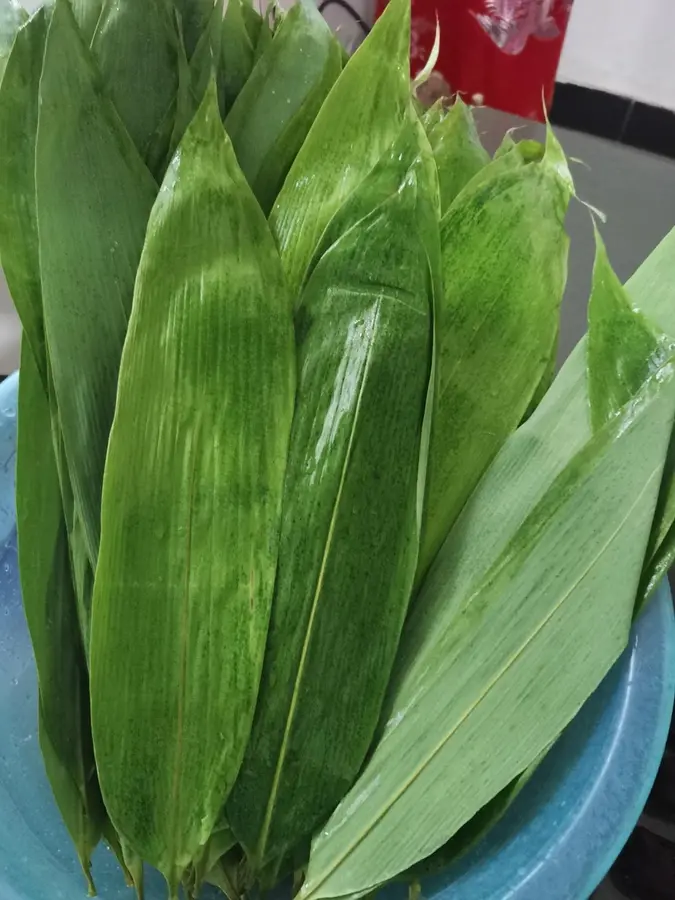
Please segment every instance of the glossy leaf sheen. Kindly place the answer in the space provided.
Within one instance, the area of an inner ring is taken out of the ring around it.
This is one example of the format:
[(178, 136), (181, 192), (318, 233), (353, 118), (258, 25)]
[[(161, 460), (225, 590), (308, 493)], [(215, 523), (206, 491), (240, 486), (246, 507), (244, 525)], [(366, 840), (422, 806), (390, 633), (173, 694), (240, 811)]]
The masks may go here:
[[(355, 897), (433, 852), (538, 757), (567, 724), (622, 651), (629, 632), (637, 578), (651, 522), (675, 405), (675, 372), (668, 364), (595, 436), (583, 442), (579, 452), (558, 450), (560, 468), (534, 465), (537, 455), (551, 457), (551, 444), (565, 447), (563, 433), (551, 434), (548, 418), (566, 426), (566, 395), (553, 391), (528, 423), (510, 439), (453, 530), (429, 576), (403, 641), (382, 737), (363, 774), (315, 840), (302, 897)], [(495, 755), (493, 734), (508, 732), (509, 739)], [(519, 466), (506, 469), (502, 461), (508, 457)]]
[(180, 16), (186, 51), (189, 60), (192, 56), (209, 22), (214, 6), (214, 0), (172, 0)]
[[(568, 242), (563, 223), (570, 197), (567, 168), (559, 146), (551, 136), (550, 148), (542, 161), (503, 172), (504, 157), (487, 167), (460, 193), (441, 222), (443, 292), (436, 309), (438, 355), (435, 406), (429, 458), (427, 495), (418, 578), (422, 577), (481, 476), (510, 433), (519, 425), (544, 374), (558, 327), (559, 309), (566, 283)], [(559, 166), (564, 167), (565, 177), (559, 176)], [(487, 178), (488, 168), (497, 173)]]
[[(177, 91), (177, 46), (179, 38), (168, 0), (106, 0), (93, 38), (92, 49), (107, 92), (140, 153), (146, 155), (150, 143), (171, 106)], [(167, 141), (164, 153), (169, 150)]]
[(410, 102), (409, 72), (410, 8), (408, 0), (391, 0), (369, 35), (349, 61), (329, 94), (292, 166), (270, 215), (270, 223), (278, 244), (292, 294), (297, 299), (308, 267), (324, 229), (337, 210), (368, 173), (397, 136)]
[(301, 0), (288, 13), (279, 27), (273, 42), (259, 60), (228, 115), (225, 124), (241, 166), (265, 214), (269, 213), (293, 161), (301, 147), (327, 95), (341, 72), (340, 46), (312, 0)]
[(278, 255), (264, 218), (237, 165), (221, 123), (214, 83), (170, 166), (151, 217), (136, 286), (132, 318), (122, 361), (118, 398), (104, 481), (101, 550), (96, 574), (91, 656), (92, 718), (97, 761), (106, 805), (118, 830), (130, 847), (165, 874), (174, 892), (186, 868), (209, 839), (238, 770), (249, 735), (261, 669), (275, 573), (282, 486), (294, 399), (295, 359), (291, 311)]
[(106, 448), (114, 409), (118, 368), (148, 216), (157, 188), (108, 99), (99, 92), (97, 72), (76, 28), (68, 0), (57, 0), (48, 34), (41, 88), (36, 154), (37, 210), (45, 329), (68, 468), (90, 560), (96, 560), (100, 527), (100, 496)]
[(418, 549), (417, 474), (430, 363), (430, 303), (425, 248), (417, 236), (417, 181), (412, 175), (400, 192), (352, 229), (325, 254), (306, 286), (297, 323), (299, 346), (299, 391), (287, 471), (278, 574), (261, 690), (252, 735), (242, 770), (226, 810), (234, 832), (258, 867), (287, 853), (325, 817), (352, 783), (365, 757), (373, 735), (407, 607)]
[(57, 470), (51, 438), (51, 419), (48, 399), (29, 344), (25, 341), (22, 346), (19, 396), (17, 460), (17, 521), (19, 562), (23, 603), (37, 667), (39, 692), (39, 740), (48, 777), (62, 816), (74, 843), (83, 869), (89, 879), (90, 857), (100, 837), (105, 816), (96, 777), (89, 723), (89, 702), (87, 674), (70, 571), (66, 529)]

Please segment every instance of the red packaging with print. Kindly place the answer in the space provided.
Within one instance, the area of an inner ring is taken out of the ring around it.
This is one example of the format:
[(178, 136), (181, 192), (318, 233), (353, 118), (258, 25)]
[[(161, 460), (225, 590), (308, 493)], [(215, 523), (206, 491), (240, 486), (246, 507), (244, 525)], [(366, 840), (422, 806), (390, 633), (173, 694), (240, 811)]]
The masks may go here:
[[(435, 69), (455, 93), (459, 92), (466, 101), (478, 105), (485, 105), (531, 119), (543, 120), (542, 97), (549, 107), (552, 100), (556, 73), (573, 0), (412, 0), (412, 25), (411, 68), (413, 75), (423, 67), (433, 46), (437, 15), (440, 28), (440, 55)], [(386, 3), (380, 0), (380, 13)]]

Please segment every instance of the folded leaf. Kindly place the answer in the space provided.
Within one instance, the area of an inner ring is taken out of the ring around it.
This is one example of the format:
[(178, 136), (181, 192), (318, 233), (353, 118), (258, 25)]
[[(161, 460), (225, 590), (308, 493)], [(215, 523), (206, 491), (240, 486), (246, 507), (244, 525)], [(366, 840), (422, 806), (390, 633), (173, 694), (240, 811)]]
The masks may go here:
[(99, 840), (105, 817), (96, 776), (90, 730), (87, 673), (70, 570), (66, 529), (62, 506), (59, 479), (50, 435), (51, 419), (48, 399), (29, 344), (24, 341), (21, 353), (17, 456), (17, 522), (19, 563), (23, 603), (37, 667), (39, 694), (39, 739), (47, 774), (59, 808), (76, 848), (84, 872), (91, 885), (90, 864), (92, 852)]
[[(178, 85), (177, 46), (179, 39), (171, 4), (166, 0), (104, 0), (103, 8), (92, 42), (92, 51), (96, 59), (107, 92), (139, 151), (144, 155), (154, 134), (160, 129), (163, 120), (175, 99)], [(163, 154), (168, 152), (168, 139)]]
[(28, 19), (28, 15), (22, 5), (12, 0), (0, 0), (0, 84), (1, 84), (7, 59), (9, 56), (16, 33), (22, 24)]
[(222, 25), (221, 56), (218, 71), (218, 87), (221, 116), (225, 118), (251, 74), (254, 65), (255, 47), (262, 20), (258, 13), (254, 11), (249, 0), (229, 0)]
[(369, 35), (347, 64), (329, 94), (292, 166), (270, 215), (270, 223), (278, 244), (292, 294), (297, 298), (308, 267), (324, 229), (334, 214), (396, 138), (410, 103), (409, 62), (410, 28), (410, 6), (408, 0), (391, 0)]
[(95, 582), (91, 655), (92, 719), (96, 755), (106, 807), (126, 844), (165, 875), (174, 894), (184, 873), (209, 840), (240, 765), (250, 731), (264, 650), (276, 565), (282, 487), (294, 399), (295, 357), (291, 308), (278, 255), (264, 217), (240, 171), (221, 122), (214, 83), (171, 164), (152, 213), (136, 285), (131, 322), (122, 360), (118, 396), (104, 479), (101, 548)]
[(400, 190), (338, 240), (318, 263), (305, 288), (296, 325), (299, 345), (299, 386), (286, 479), (278, 573), (263, 675), (252, 735), (240, 774), (227, 806), (227, 816), (254, 869), (282, 859), (327, 815), (355, 779), (372, 740), (409, 599), (418, 550), (417, 482), (430, 363), (430, 289), (426, 251), (417, 211), (419, 183), (413, 171)]
[[(355, 897), (433, 852), (537, 758), (563, 729), (626, 646), (641, 560), (644, 554), (675, 409), (675, 369), (670, 361), (594, 436), (584, 440), (578, 427), (579, 450), (564, 443), (576, 423), (562, 377), (529, 422), (509, 440), (455, 527), (431, 571), (403, 641), (382, 737), (360, 778), (315, 840), (302, 897)], [(557, 445), (558, 467), (535, 465)], [(631, 365), (642, 347), (621, 346), (618, 351)], [(494, 753), (494, 733), (510, 735), (499, 754)], [(551, 434), (549, 420), (557, 420), (558, 432)]]
[(118, 367), (131, 305), (135, 276), (149, 214), (157, 188), (109, 100), (101, 96), (98, 86), (99, 76), (77, 30), (68, 0), (56, 0), (46, 43), (36, 150), (36, 188), (44, 319), (56, 401), (76, 509), (81, 519), (89, 559), (95, 564), (100, 532), (100, 497), (105, 455), (115, 402)]
[(504, 170), (507, 154), (484, 169), (458, 196), (441, 222), (443, 294), (437, 305), (437, 380), (428, 469), (427, 497), (418, 575), (419, 583), (476, 484), (504, 441), (522, 420), (548, 364), (558, 327), (559, 309), (566, 283), (568, 242), (563, 224), (572, 190), (571, 179), (561, 147), (549, 131), (546, 153), (540, 162)]
[(455, 102), (447, 113), (435, 124), (428, 128), (427, 132), (438, 169), (441, 195), (441, 210), (444, 214), (459, 192), (491, 159), (481, 144), (471, 110), (458, 95)]
[(0, 87), (0, 156), (4, 162), (0, 170), (0, 255), (9, 290), (21, 320), (26, 341), (30, 346), (46, 396), (47, 390), (47, 365), (43, 323), (35, 197), (35, 143), (38, 114), (38, 88), (41, 73), (47, 27), (45, 9), (40, 9), (18, 32)]
[(285, 17), (268, 49), (260, 58), (225, 120), (225, 125), (244, 173), (265, 213), (269, 213), (288, 172), (331, 88), (340, 74), (342, 65), (339, 44), (312, 0), (300, 0)]

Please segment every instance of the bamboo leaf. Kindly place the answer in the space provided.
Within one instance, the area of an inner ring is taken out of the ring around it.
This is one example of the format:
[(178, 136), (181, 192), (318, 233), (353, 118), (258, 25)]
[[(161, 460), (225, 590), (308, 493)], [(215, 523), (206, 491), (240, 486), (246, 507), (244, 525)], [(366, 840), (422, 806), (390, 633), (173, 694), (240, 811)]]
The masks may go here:
[(45, 394), (47, 390), (47, 365), (43, 323), (35, 197), (35, 143), (38, 113), (38, 89), (42, 66), (47, 26), (45, 10), (41, 8), (19, 31), (7, 63), (5, 75), (0, 84), (0, 156), (3, 162), (0, 172), (0, 254), (7, 283), (38, 369)]
[[(240, 171), (220, 119), (214, 82), (169, 169), (152, 214), (138, 275), (131, 322), (124, 353), (104, 481), (101, 549), (95, 583), (91, 657), (92, 717), (96, 754), (106, 806), (122, 837), (138, 854), (161, 870), (175, 893), (184, 871), (209, 840), (240, 765), (251, 726), (266, 637), (276, 563), (282, 486), (294, 399), (295, 356), (290, 305), (276, 248), (263, 216)], [(153, 729), (138, 728), (152, 719)]]
[(86, 45), (89, 46), (93, 38), (102, 9), (105, 0), (70, 0), (73, 13), (83, 40)]
[(188, 61), (192, 58), (199, 41), (207, 27), (213, 11), (215, 0), (172, 0), (180, 16)]
[(632, 307), (609, 263), (604, 245), (596, 227), (596, 255), (593, 277), (593, 291), (589, 308), (589, 329), (587, 354), (588, 384), (592, 427), (597, 431), (626, 404), (648, 377), (661, 368), (675, 351), (675, 342), (658, 333), (643, 315)]
[(225, 125), (244, 173), (265, 213), (269, 213), (290, 168), (342, 67), (340, 46), (312, 0), (300, 0), (285, 17), (268, 49), (260, 58), (226, 118)]
[[(563, 223), (571, 194), (571, 180), (561, 148), (550, 132), (547, 151), (541, 162), (504, 170), (506, 155), (485, 168), (456, 198), (441, 223), (443, 294), (437, 305), (438, 365), (435, 407), (429, 457), (427, 495), (418, 577), (420, 582), (473, 489), (502, 444), (523, 418), (547, 366), (558, 327), (559, 309), (566, 281), (568, 242)], [(493, 177), (487, 177), (488, 168), (494, 171)]]
[(39, 699), (39, 739), (47, 774), (64, 821), (75, 845), (84, 872), (91, 885), (90, 866), (91, 854), (99, 840), (105, 816), (96, 777), (90, 731), (87, 674), (70, 571), (67, 541), (58, 474), (51, 439), (51, 417), (48, 399), (29, 344), (22, 344), (17, 451), (17, 524), (22, 597), (38, 673)]
[(0, 0), (0, 84), (2, 83), (4, 70), (17, 32), (21, 26), (27, 21), (28, 16), (23, 6), (13, 0)]
[(297, 321), (299, 348), (299, 388), (286, 479), (278, 572), (262, 682), (252, 735), (240, 774), (227, 806), (227, 816), (255, 871), (284, 858), (324, 818), (354, 780), (370, 746), (407, 607), (417, 556), (417, 478), (430, 364), (430, 288), (425, 243), (420, 234), (417, 192), (423, 188), (412, 171), (401, 189), (334, 243), (318, 264), (305, 287)]
[[(97, 61), (106, 91), (139, 151), (144, 154), (154, 135), (159, 131), (177, 92), (177, 46), (179, 38), (169, 3), (164, 0), (104, 0), (103, 8), (92, 42), (92, 51)], [(163, 153), (168, 152), (168, 138)]]
[(391, 0), (369, 35), (349, 61), (329, 94), (292, 166), (270, 215), (270, 223), (278, 244), (292, 294), (297, 298), (308, 267), (324, 229), (337, 210), (368, 173), (397, 136), (410, 103), (409, 69), (410, 7), (408, 0)]
[[(530, 421), (509, 440), (457, 523), (429, 575), (402, 644), (382, 737), (359, 780), (315, 839), (302, 897), (355, 897), (433, 852), (537, 758), (563, 729), (623, 650), (629, 631), (640, 564), (644, 554), (675, 409), (675, 369), (670, 361), (594, 436), (587, 436), (588, 424), (574, 407), (564, 372)], [(500, 754), (494, 754), (494, 733), (512, 735)], [(557, 421), (557, 433), (550, 434), (550, 421)]]
[(263, 23), (263, 19), (259, 12), (253, 5), (252, 0), (247, 0), (247, 2), (242, 2), (240, 8), (247, 34), (254, 49), (256, 47)]
[(256, 44), (262, 20), (258, 13), (254, 11), (249, 0), (229, 0), (222, 25), (221, 56), (218, 72), (218, 87), (221, 116), (225, 118), (253, 70)]
[(36, 148), (36, 189), (44, 320), (56, 400), (73, 494), (91, 563), (97, 559), (100, 525), (100, 495), (107, 442), (114, 409), (118, 367), (131, 304), (134, 281), (148, 216), (157, 189), (110, 102), (97, 90), (98, 75), (77, 30), (68, 0), (56, 0), (46, 44)]
[(427, 133), (438, 168), (441, 196), (441, 210), (444, 214), (459, 192), (490, 160), (480, 141), (470, 107), (465, 104), (458, 95), (456, 101), (447, 113), (428, 129)]

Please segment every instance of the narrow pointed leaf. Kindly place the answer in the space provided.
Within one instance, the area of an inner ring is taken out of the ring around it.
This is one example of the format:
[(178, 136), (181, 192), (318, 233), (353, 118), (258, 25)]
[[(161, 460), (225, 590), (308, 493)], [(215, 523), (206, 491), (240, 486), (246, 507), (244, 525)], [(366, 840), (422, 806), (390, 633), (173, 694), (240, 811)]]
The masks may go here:
[(652, 374), (662, 367), (667, 359), (675, 353), (675, 342), (658, 333), (639, 311), (634, 310), (609, 262), (603, 242), (596, 228), (597, 249), (593, 277), (593, 291), (589, 306), (588, 365), (588, 386), (592, 426), (597, 432), (634, 395), (639, 387)]
[[(110, 439), (103, 494), (102, 541), (95, 585), (91, 659), (92, 717), (96, 754), (106, 806), (123, 839), (142, 857), (163, 871), (174, 891), (186, 868), (209, 840), (240, 765), (249, 734), (262, 663), (276, 564), (281, 495), (294, 398), (295, 359), (291, 309), (276, 248), (263, 216), (240, 171), (220, 119), (214, 83), (173, 160), (153, 211), (137, 279), (131, 324), (123, 355), (115, 419)], [(153, 729), (138, 727), (152, 719)]]
[(264, 212), (269, 213), (289, 170), (330, 90), (341, 72), (341, 58), (339, 44), (312, 0), (300, 0), (285, 17), (267, 51), (262, 55), (226, 118), (225, 125), (242, 168)]
[[(92, 42), (92, 51), (98, 64), (106, 91), (139, 151), (144, 154), (154, 134), (159, 130), (177, 91), (177, 46), (179, 38), (168, 0), (106, 0)], [(168, 153), (168, 139), (163, 153)]]
[(276, 238), (292, 294), (297, 298), (308, 266), (324, 229), (337, 210), (368, 173), (397, 136), (410, 103), (409, 69), (410, 7), (407, 0), (391, 0), (368, 37), (348, 62), (327, 98), (292, 166), (270, 216), (270, 223)]
[(57, 0), (48, 33), (41, 89), (36, 154), (37, 207), (45, 332), (49, 349), (54, 388), (70, 478), (90, 560), (96, 561), (100, 527), (100, 497), (105, 454), (114, 408), (119, 361), (127, 327), (135, 276), (149, 213), (157, 188), (110, 102), (97, 90), (98, 78), (89, 53), (79, 35), (68, 0)]
[[(501, 165), (506, 156), (485, 168), (456, 198), (441, 223), (443, 293), (436, 310), (438, 351), (436, 395), (429, 457), (427, 495), (418, 578), (419, 583), (477, 482), (508, 436), (520, 424), (547, 366), (558, 323), (567, 270), (568, 241), (563, 222), (571, 194), (568, 169), (557, 141), (549, 134), (549, 147), (542, 161), (504, 172)], [(487, 177), (489, 167), (498, 174)]]
[(190, 61), (211, 17), (215, 0), (174, 0), (174, 4), (180, 16), (186, 51)]
[(260, 16), (253, 9), (249, 0), (229, 0), (222, 25), (221, 51), (218, 73), (218, 87), (221, 116), (225, 118), (253, 70), (256, 44), (261, 20)]
[(441, 195), (441, 212), (445, 213), (459, 192), (491, 159), (481, 144), (470, 107), (465, 104), (458, 95), (457, 99), (446, 115), (427, 131), (438, 169)]
[(72, 10), (80, 32), (82, 39), (88, 47), (92, 40), (103, 8), (104, 0), (71, 0)]
[[(574, 455), (545, 487), (531, 463), (539, 451), (533, 441), (562, 443), (562, 434), (550, 436), (541, 428), (553, 408), (561, 429), (566, 423), (566, 395), (561, 406), (550, 394), (535, 415), (507, 444), (494, 467), (491, 493), (484, 494), (485, 482), (453, 530), (429, 576), (403, 642), (382, 737), (361, 777), (315, 840), (302, 897), (355, 897), (436, 850), (539, 756), (560, 733), (623, 650), (628, 637), (639, 568), (645, 549), (675, 409), (675, 370), (670, 362), (644, 385), (636, 396)], [(489, 534), (500, 509), (528, 479), (541, 485), (519, 509), (526, 514), (513, 532), (503, 520), (492, 542)], [(499, 465), (511, 446), (519, 445), (529, 476)], [(513, 736), (500, 754), (494, 754), (494, 730)], [(483, 515), (487, 498), (491, 498), (490, 522)]]
[(412, 172), (400, 191), (345, 234), (323, 257), (307, 283), (297, 321), (299, 348), (299, 389), (286, 480), (278, 574), (262, 683), (252, 735), (241, 772), (227, 807), (228, 819), (256, 869), (289, 853), (329, 812), (352, 783), (370, 746), (408, 603), (418, 550), (417, 480), (430, 362), (430, 289), (425, 247), (418, 233), (417, 179)]
[(21, 25), (27, 20), (28, 16), (23, 6), (13, 0), (0, 0), (0, 83), (2, 82), (4, 70), (17, 32)]
[(0, 256), (9, 290), (21, 320), (26, 340), (29, 344), (38, 369), (45, 394), (47, 390), (47, 368), (42, 309), (35, 197), (35, 143), (38, 114), (38, 90), (43, 58), (47, 26), (45, 11), (41, 9), (18, 32), (0, 87), (0, 156), (4, 162), (0, 170)]
[(259, 29), (255, 46), (254, 65), (262, 56), (271, 44), (274, 34), (266, 16), (261, 21), (261, 25)]
[(39, 738), (46, 769), (58, 806), (74, 843), (83, 868), (88, 877), (91, 854), (100, 838), (104, 815), (96, 776), (90, 731), (87, 674), (70, 571), (66, 527), (62, 506), (59, 480), (51, 438), (51, 415), (42, 380), (28, 343), (24, 341), (21, 354), (17, 457), (17, 525), (22, 598), (37, 667), (39, 694)]
[(252, 45), (255, 51), (260, 34), (263, 22), (262, 16), (253, 5), (252, 0), (246, 0), (246, 2), (242, 2), (240, 7), (247, 34)]

